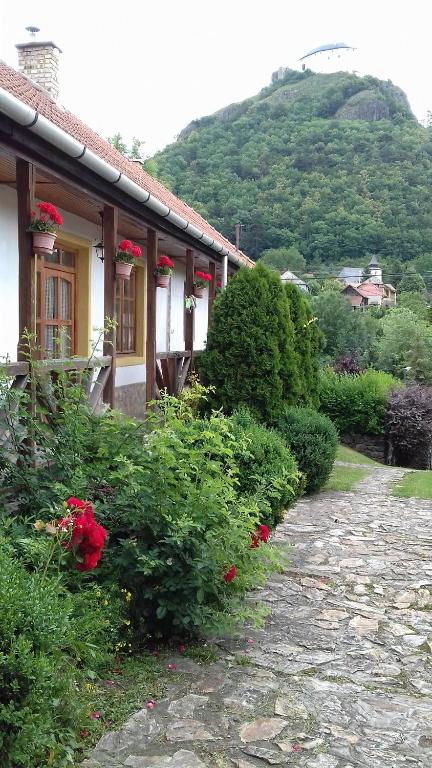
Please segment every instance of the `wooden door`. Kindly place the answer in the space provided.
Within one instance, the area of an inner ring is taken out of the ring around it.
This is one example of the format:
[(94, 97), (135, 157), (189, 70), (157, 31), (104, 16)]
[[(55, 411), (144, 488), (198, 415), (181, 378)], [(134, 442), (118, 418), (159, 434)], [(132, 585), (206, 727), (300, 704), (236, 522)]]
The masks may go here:
[(77, 253), (58, 248), (54, 250), (52, 255), (38, 257), (37, 270), (36, 332), (37, 336), (37, 344), (40, 350), (40, 355), (45, 358), (67, 358), (75, 354), (75, 297), (76, 265)]

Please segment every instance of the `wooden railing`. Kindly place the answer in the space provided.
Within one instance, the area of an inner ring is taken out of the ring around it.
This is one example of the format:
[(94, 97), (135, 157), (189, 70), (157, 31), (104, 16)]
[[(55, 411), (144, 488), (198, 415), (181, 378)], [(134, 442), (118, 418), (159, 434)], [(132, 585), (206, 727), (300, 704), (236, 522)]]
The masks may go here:
[(184, 388), (188, 372), (190, 368), (192, 357), (191, 351), (186, 350), (182, 351), (165, 352), (156, 354), (156, 396), (160, 397), (161, 390), (165, 390), (170, 396), (178, 396)]

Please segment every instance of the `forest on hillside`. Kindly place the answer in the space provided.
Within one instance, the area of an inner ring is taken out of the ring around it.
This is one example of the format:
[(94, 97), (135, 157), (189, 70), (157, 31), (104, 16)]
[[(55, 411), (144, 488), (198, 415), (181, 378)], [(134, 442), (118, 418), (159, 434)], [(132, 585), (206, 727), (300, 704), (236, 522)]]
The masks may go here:
[(384, 262), (393, 259), (401, 263), (432, 252), (432, 136), (430, 130), (421, 126), (413, 116), (403, 92), (391, 83), (347, 73), (324, 74), (289, 72), (284, 80), (262, 90), (257, 96), (191, 123), (176, 141), (154, 157), (158, 177), (175, 193), (195, 208), (232, 241), (235, 222), (242, 223), (242, 248), (253, 258), (258, 258), (266, 249), (296, 247), (305, 258), (309, 268), (318, 269), (323, 265), (364, 262), (367, 254), (376, 253)]

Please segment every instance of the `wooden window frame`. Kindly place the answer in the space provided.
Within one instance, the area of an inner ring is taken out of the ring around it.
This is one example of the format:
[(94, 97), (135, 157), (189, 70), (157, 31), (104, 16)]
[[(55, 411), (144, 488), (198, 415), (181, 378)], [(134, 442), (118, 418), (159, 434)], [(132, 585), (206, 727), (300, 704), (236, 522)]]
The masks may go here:
[[(70, 340), (71, 356), (76, 355), (76, 304), (78, 251), (74, 248), (65, 248), (59, 247), (59, 250), (68, 250), (74, 253), (75, 259), (75, 265), (71, 267), (53, 262), (45, 262), (45, 256), (41, 255), (37, 256), (36, 268), (38, 284), (38, 288), (41, 292), (39, 299), (39, 313), (36, 318), (36, 325), (38, 329), (38, 355), (44, 359), (48, 357), (48, 352), (44, 347), (45, 331), (45, 326), (51, 325), (60, 327), (62, 325), (70, 328)], [(45, 298), (42, 294), (42, 287), (45, 283), (46, 278), (52, 276), (62, 277), (62, 275), (68, 275), (71, 279), (72, 286), (71, 307), (71, 321), (66, 321), (61, 319), (59, 310), (60, 292), (57, 293), (57, 303), (56, 316), (50, 322), (43, 317), (45, 305)], [(54, 352), (54, 358), (59, 356)]]
[[(136, 269), (133, 267), (129, 280), (117, 277), (115, 283), (115, 294), (116, 316), (117, 327), (116, 330), (116, 353), (120, 358), (135, 357), (137, 354), (137, 279)], [(124, 327), (123, 322), (124, 310), (124, 303), (125, 299), (124, 294), (126, 284), (131, 285), (132, 283), (134, 293), (132, 299), (128, 299), (133, 303), (133, 323), (127, 327), (133, 329), (133, 348), (124, 350), (123, 347), (123, 335)]]

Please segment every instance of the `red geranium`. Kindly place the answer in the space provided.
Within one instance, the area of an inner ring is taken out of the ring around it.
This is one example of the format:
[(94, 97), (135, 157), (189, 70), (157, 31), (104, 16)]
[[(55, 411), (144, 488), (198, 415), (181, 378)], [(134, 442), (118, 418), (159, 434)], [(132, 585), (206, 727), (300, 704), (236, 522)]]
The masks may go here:
[(166, 255), (160, 255), (157, 264), (158, 267), (166, 267), (170, 269), (173, 269), (174, 265), (172, 260)]
[(107, 534), (105, 529), (96, 522), (92, 506), (90, 502), (81, 500), (71, 496), (66, 503), (71, 514), (61, 520), (58, 527), (63, 530), (67, 530), (71, 527), (71, 541), (65, 545), (67, 549), (75, 547), (76, 552), (80, 559), (75, 565), (76, 569), (82, 571), (88, 571), (96, 568), (101, 555)]
[(126, 252), (130, 252), (130, 251), (132, 247), (132, 242), (129, 240), (125, 239), (121, 241), (120, 241), (118, 245), (118, 251)]
[(224, 578), (225, 582), (229, 583), (232, 582), (236, 575), (236, 567), (233, 563), (228, 571), (224, 574)]
[(118, 244), (115, 256), (115, 261), (126, 263), (133, 264), (135, 259), (141, 258), (142, 252), (140, 246), (134, 245), (129, 239), (122, 239)]
[(139, 246), (135, 245), (133, 245), (130, 250), (131, 256), (133, 256), (133, 258), (137, 259), (141, 258), (142, 252), (141, 248)]
[(216, 287), (220, 289), (222, 288), (222, 283), (219, 279), (216, 283)]
[(62, 226), (64, 221), (54, 205), (48, 202), (39, 202), (36, 206), (39, 210), (39, 216), (35, 211), (31, 211), (30, 231), (38, 231), (55, 233), (56, 229), (56, 226)]
[(257, 548), (261, 541), (267, 543), (269, 536), (269, 528), (264, 524), (260, 524), (256, 532), (252, 534), (252, 539), (251, 548)]
[(207, 282), (211, 281), (212, 277), (209, 273), (207, 273), (200, 271), (196, 271), (195, 273), (196, 277), (197, 277)]

